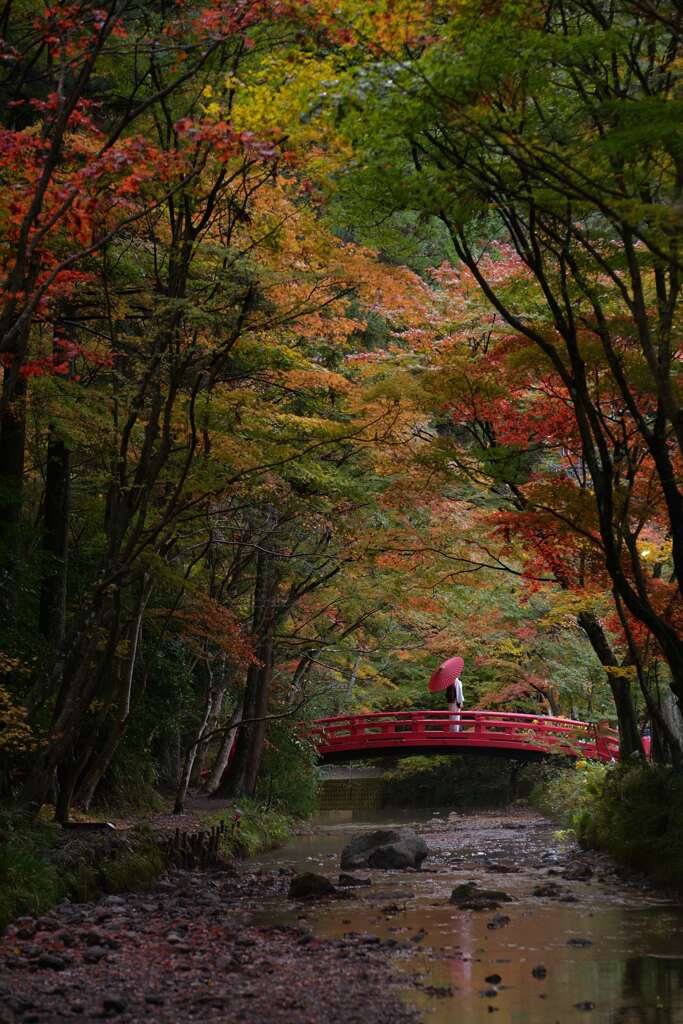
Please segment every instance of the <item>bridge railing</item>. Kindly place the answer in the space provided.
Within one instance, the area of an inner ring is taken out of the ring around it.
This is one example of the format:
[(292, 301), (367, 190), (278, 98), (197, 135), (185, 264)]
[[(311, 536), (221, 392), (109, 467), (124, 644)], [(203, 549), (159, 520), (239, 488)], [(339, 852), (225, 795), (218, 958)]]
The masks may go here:
[(395, 711), (331, 717), (316, 721), (311, 728), (311, 734), (322, 756), (345, 752), (406, 747), (468, 747), (527, 750), (609, 761), (618, 758), (619, 744), (618, 735), (614, 730), (566, 718), (537, 716), (529, 714), (488, 711)]

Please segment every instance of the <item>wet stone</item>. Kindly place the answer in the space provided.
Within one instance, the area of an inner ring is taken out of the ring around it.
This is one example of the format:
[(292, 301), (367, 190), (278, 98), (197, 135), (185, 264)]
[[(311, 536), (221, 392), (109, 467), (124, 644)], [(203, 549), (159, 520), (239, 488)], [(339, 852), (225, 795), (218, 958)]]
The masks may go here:
[(489, 922), (488, 920), (486, 927), (490, 930), (496, 930), (509, 924), (511, 919), (508, 915), (500, 914), (496, 914)]
[(555, 883), (550, 882), (536, 887), (532, 890), (532, 895), (536, 897), (547, 898), (552, 898), (559, 899), (564, 895), (564, 889)]
[(61, 971), (66, 969), (69, 965), (70, 959), (55, 954), (43, 953), (37, 958), (37, 966), (40, 968)]
[(507, 862), (493, 861), (486, 861), (484, 865), (487, 870), (491, 872), (504, 873), (518, 873), (520, 869), (515, 865)]
[(122, 1014), (127, 1008), (128, 1004), (126, 999), (118, 995), (110, 995), (104, 997), (102, 1003), (104, 1012), (112, 1014)]
[(337, 890), (330, 880), (324, 876), (311, 872), (307, 872), (294, 876), (291, 881), (289, 888), (289, 896), (296, 899), (309, 898), (331, 895), (335, 894)]
[(507, 893), (497, 890), (491, 890), (479, 889), (477, 882), (468, 882), (455, 887), (451, 893), (450, 902), (462, 909), (467, 909), (476, 911), (497, 909), (501, 903), (512, 901), (512, 897)]
[(348, 887), (370, 886), (373, 881), (369, 878), (362, 878), (343, 872), (339, 874), (338, 885)]
[(90, 964), (97, 963), (106, 957), (107, 953), (106, 948), (99, 946), (89, 946), (83, 953), (83, 962)]
[(360, 833), (352, 837), (342, 851), (341, 862), (342, 869), (349, 870), (365, 867), (384, 869), (418, 869), (430, 851), (424, 841), (410, 828), (399, 829), (381, 829)]

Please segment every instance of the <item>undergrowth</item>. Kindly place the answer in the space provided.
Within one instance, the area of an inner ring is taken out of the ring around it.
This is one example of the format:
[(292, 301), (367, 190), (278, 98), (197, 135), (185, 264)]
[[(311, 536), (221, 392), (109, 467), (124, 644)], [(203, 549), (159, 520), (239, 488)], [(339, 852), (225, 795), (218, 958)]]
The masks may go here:
[[(45, 913), (65, 898), (79, 902), (94, 900), (104, 893), (112, 894), (150, 890), (169, 864), (152, 830), (144, 825), (125, 832), (90, 833), (77, 831), (65, 832), (57, 825), (42, 821), (30, 822), (15, 813), (0, 812), (0, 931), (11, 921), (23, 915), (37, 916)], [(252, 801), (244, 801), (229, 812), (212, 816), (209, 825), (225, 820), (228, 825), (220, 851), (225, 858), (243, 858), (273, 848), (285, 842), (291, 833), (292, 818), (279, 811), (265, 808)]]
[(64, 894), (63, 881), (57, 865), (49, 857), (56, 844), (58, 831), (57, 827), (41, 824), (28, 828), (24, 822), (4, 816), (0, 824), (0, 928), (4, 928), (9, 921), (23, 914), (39, 915), (55, 904)]
[(139, 828), (129, 833), (94, 834), (64, 833), (58, 826), (42, 822), (30, 823), (15, 815), (4, 814), (1, 819), (0, 836), (0, 930), (17, 917), (24, 915), (36, 916), (46, 913), (65, 897), (78, 902), (97, 899), (103, 893), (113, 894), (128, 891), (144, 891), (150, 888), (167, 867), (166, 860), (149, 829)]
[(292, 818), (283, 812), (270, 808), (266, 808), (254, 801), (244, 799), (230, 811), (211, 816), (208, 820), (209, 827), (225, 821), (228, 826), (222, 841), (221, 851), (224, 856), (243, 858), (277, 847), (285, 843), (291, 834)]
[(683, 888), (683, 773), (666, 766), (639, 763), (628, 763), (609, 766), (586, 762), (577, 762), (576, 768), (557, 772), (534, 791), (533, 802), (543, 811), (573, 830), (582, 846), (605, 851), (623, 864), (647, 874), (656, 881)]
[(482, 807), (501, 807), (530, 792), (535, 777), (536, 764), (526, 766), (516, 771), (513, 762), (506, 759), (486, 756), (475, 758), (453, 755), (408, 757), (402, 759), (395, 769), (383, 775), (383, 802), (384, 806), (429, 807), (447, 806), (459, 809)]

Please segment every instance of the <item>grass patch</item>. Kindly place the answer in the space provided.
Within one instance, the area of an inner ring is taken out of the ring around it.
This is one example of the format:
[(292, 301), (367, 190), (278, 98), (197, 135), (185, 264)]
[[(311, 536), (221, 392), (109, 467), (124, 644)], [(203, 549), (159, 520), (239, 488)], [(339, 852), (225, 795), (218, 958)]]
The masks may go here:
[(12, 920), (24, 915), (36, 916), (47, 912), (65, 897), (78, 902), (97, 899), (101, 894), (149, 890), (168, 865), (150, 829), (136, 829), (131, 833), (95, 835), (64, 832), (57, 826), (43, 823), (28, 823), (20, 818), (5, 815), (0, 830), (0, 931)]
[(0, 829), (0, 929), (4, 928), (12, 919), (26, 914), (39, 915), (50, 909), (64, 894), (64, 880), (50, 855), (55, 848), (59, 831), (57, 827), (40, 824), (29, 828), (24, 821), (4, 817)]
[(254, 801), (242, 799), (239, 804), (229, 811), (213, 815), (205, 821), (209, 827), (224, 821), (228, 826), (221, 843), (221, 853), (227, 857), (245, 858), (280, 846), (287, 842), (291, 835), (293, 823), (292, 817), (280, 811), (266, 808)]
[[(150, 827), (141, 826), (131, 831), (95, 833), (63, 830), (56, 825), (43, 822), (30, 823), (16, 815), (0, 815), (0, 931), (13, 920), (24, 915), (36, 916), (47, 912), (64, 898), (79, 902), (94, 900), (104, 893), (116, 894), (128, 891), (146, 891), (152, 888), (159, 877), (170, 865)], [(212, 816), (204, 827), (226, 820), (229, 826), (223, 839), (221, 853), (225, 858), (244, 858), (284, 844), (291, 835), (292, 818), (278, 810), (266, 809), (253, 801), (243, 801), (232, 812)]]

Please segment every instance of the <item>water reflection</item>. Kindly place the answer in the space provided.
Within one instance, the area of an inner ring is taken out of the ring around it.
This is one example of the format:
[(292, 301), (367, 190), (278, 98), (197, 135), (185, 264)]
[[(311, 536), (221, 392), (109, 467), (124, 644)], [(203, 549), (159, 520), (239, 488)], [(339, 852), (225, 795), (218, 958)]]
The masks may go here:
[[(347, 901), (305, 906), (271, 906), (264, 912), (267, 919), (294, 920), (304, 914), (309, 924), (320, 937), (338, 938), (351, 931), (393, 938), (406, 945), (396, 968), (406, 976), (405, 999), (420, 1009), (430, 1024), (477, 1024), (493, 1020), (498, 1024), (598, 1024), (683, 1024), (683, 912), (656, 892), (641, 891), (597, 872), (591, 880), (562, 882), (576, 903), (532, 897), (533, 887), (557, 874), (572, 845), (558, 840), (552, 826), (541, 821), (509, 822), (502, 816), (434, 818), (432, 812), (420, 816), (422, 834), (434, 852), (421, 873), (369, 872), (374, 884)], [(358, 826), (358, 815), (349, 822), (350, 812), (327, 812), (327, 826), (263, 860), (336, 875), (340, 849)], [(510, 923), (490, 928), (494, 914), (460, 911), (448, 901), (453, 885), (473, 879), (509, 893), (515, 900), (503, 908)], [(486, 869), (485, 861), (509, 861), (520, 870), (502, 876)], [(403, 814), (362, 815), (367, 824), (407, 821)]]

